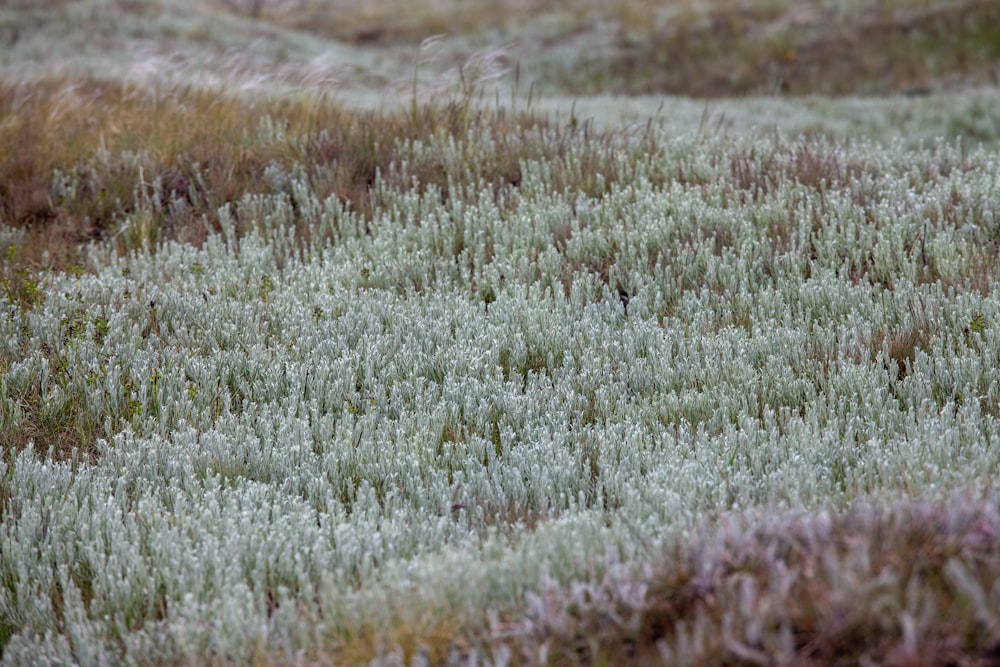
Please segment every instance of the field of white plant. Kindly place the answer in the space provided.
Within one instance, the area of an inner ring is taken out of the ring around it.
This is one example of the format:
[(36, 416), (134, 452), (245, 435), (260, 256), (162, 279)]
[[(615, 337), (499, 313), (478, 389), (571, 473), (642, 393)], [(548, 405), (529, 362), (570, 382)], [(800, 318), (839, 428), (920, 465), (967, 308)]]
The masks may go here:
[[(339, 191), (337, 127), (297, 127), (268, 112), (241, 134), (244, 154), (264, 153), (255, 192), (221, 194), (211, 160), (188, 160), (180, 172), (156, 171), (153, 149), (107, 147), (114, 126), (86, 159), (48, 172), (41, 204), (8, 188), (0, 226), (0, 657), (2, 665), (487, 664), (999, 664), (1000, 637), (1000, 511), (994, 486), (1000, 467), (1000, 97), (993, 87), (907, 99), (673, 101), (655, 115), (653, 101), (582, 99), (572, 112), (525, 115), (471, 100), (461, 78), (444, 103), (404, 102), (395, 121), (410, 131), (373, 140), (392, 154), (363, 179), (364, 203)], [(66, 216), (101, 192), (114, 219), (70, 260), (31, 237), (48, 219), (30, 205)], [(26, 133), (17, 110), (45, 97), (9, 81), (20, 56), (7, 56), (0, 139)], [(89, 96), (60, 61), (54, 105), (42, 116), (58, 124), (67, 105), (91, 104), (91, 123), (109, 90)], [(154, 97), (213, 112), (167, 76)], [(141, 96), (143, 83), (124, 77), (122, 106)], [(109, 174), (129, 174), (131, 191), (113, 191)], [(233, 84), (216, 95), (268, 96)]]

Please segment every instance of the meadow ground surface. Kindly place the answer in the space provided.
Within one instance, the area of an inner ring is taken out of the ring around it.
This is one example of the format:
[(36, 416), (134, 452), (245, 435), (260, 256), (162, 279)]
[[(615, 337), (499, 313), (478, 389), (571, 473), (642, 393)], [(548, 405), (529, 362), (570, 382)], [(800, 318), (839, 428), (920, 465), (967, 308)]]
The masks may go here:
[(993, 481), (1000, 469), (1000, 95), (997, 88), (1000, 5), (987, 1), (607, 3), (506, 2), (282, 1), (14, 0), (0, 7), (0, 575), (0, 664), (770, 664), (1000, 665), (1000, 510)]

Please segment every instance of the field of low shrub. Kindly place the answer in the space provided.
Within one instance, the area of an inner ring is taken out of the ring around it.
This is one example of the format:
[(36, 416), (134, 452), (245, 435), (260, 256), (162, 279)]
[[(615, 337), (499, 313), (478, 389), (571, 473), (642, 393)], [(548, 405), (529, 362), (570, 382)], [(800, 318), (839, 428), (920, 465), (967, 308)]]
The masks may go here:
[[(600, 77), (554, 84), (555, 47), (522, 66), (504, 49), (463, 53), (464, 46), (495, 37), (486, 8), (463, 18), (460, 38), (420, 42), (448, 9), (429, 2), (411, 23), (396, 24), (388, 0), (355, 15), (349, 31), (321, 21), (321, 3), (220, 3), (212, 9), (165, 2), (16, 3), (0, 11), (0, 35), (15, 36), (0, 65), (0, 664), (665, 665), (1000, 665), (1000, 294), (1000, 92), (981, 81), (995, 68), (989, 4), (969, 2), (962, 29), (983, 37), (985, 64), (925, 73), (931, 90), (914, 97), (725, 99), (564, 97), (599, 86)], [(558, 19), (571, 29), (559, 49), (578, 48), (580, 72), (596, 76), (580, 44), (610, 25), (646, 49), (668, 48), (656, 29), (696, 35), (722, 16), (761, 59), (761, 30), (805, 20), (790, 3), (712, 3), (664, 18), (623, 0), (618, 13), (527, 2), (543, 33)], [(933, 54), (949, 45), (919, 26), (950, 26), (951, 13), (924, 2), (896, 2), (879, 12), (861, 1), (837, 20), (905, 23), (884, 48), (914, 48), (903, 36), (927, 33)], [(370, 93), (331, 91), (321, 45), (351, 60)], [(754, 91), (722, 84), (705, 91), (642, 75), (620, 91), (726, 96)], [(75, 62), (68, 56), (76, 22), (94, 29)], [(790, 92), (843, 93), (800, 76)], [(932, 62), (966, 64), (968, 40)], [(728, 67), (726, 57), (706, 51), (704, 67)]]

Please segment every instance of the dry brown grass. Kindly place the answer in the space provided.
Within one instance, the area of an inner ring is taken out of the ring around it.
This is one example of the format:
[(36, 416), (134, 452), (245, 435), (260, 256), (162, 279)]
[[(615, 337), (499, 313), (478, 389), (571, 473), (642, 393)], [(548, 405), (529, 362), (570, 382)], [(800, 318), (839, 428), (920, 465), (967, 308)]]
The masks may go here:
[[(153, 193), (152, 183), (161, 182), (164, 201), (153, 202), (160, 213), (156, 233), (197, 242), (200, 216), (244, 193), (258, 189), (263, 169), (272, 160), (289, 161), (282, 146), (247, 146), (243, 138), (248, 133), (252, 137), (261, 118), (269, 113), (308, 123), (306, 109), (265, 104), (250, 108), (230, 99), (192, 90), (178, 90), (164, 96), (97, 80), (60, 80), (34, 84), (4, 83), (0, 88), (0, 220), (28, 231), (25, 242), (17, 250), (20, 263), (37, 266), (43, 252), (48, 252), (52, 266), (63, 267), (80, 261), (80, 244), (106, 238)], [(73, 184), (72, 192), (58, 199), (53, 187), (56, 171), (66, 175)], [(169, 200), (184, 201), (186, 206), (177, 205), (166, 215)]]

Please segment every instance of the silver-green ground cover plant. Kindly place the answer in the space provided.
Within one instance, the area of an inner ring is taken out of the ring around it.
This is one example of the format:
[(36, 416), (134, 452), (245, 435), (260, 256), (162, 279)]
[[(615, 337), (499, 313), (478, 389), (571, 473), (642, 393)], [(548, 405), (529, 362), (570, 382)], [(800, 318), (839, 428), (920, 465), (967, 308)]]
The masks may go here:
[[(1000, 638), (1000, 520), (993, 481), (1000, 465), (1000, 183), (995, 124), (979, 111), (988, 89), (957, 99), (953, 117), (923, 100), (912, 104), (935, 128), (977, 125), (976, 142), (943, 131), (936, 142), (851, 134), (788, 102), (806, 127), (751, 131), (664, 119), (599, 129), (574, 115), (518, 122), (461, 97), (428, 123), (415, 103), (395, 121), (422, 131), (384, 137), (392, 158), (374, 165), (364, 205), (329, 189), (346, 158), (331, 147), (322, 166), (310, 159), (338, 127), (296, 129), (267, 114), (240, 141), (273, 157), (259, 170), (259, 190), (215, 202), (206, 161), (177, 174), (152, 172), (156, 156), (102, 150), (73, 170), (54, 170), (45, 200), (69, 210), (111, 181), (106, 174), (134, 168), (135, 186), (104, 238), (71, 267), (15, 265), (32, 229), (3, 221), (0, 341), (0, 649), (2, 664), (849, 664), (994, 664)], [(160, 226), (183, 217), (203, 228), (197, 242), (172, 239)], [(856, 127), (879, 127), (877, 103), (857, 102)], [(154, 94), (202, 108), (172, 83)], [(123, 86), (125, 102), (143, 93)]]
[[(997, 470), (998, 358), (996, 262), (998, 173), (991, 152), (944, 144), (919, 151), (862, 143), (661, 137), (657, 152), (637, 152), (626, 136), (612, 156), (630, 162), (631, 177), (601, 197), (553, 192), (544, 163), (525, 163), (520, 185), (495, 199), (487, 190), (444, 206), (438, 191), (380, 192), (384, 212), (365, 226), (337, 200), (317, 201), (296, 174), (274, 173), (285, 193), (245, 198), (222, 213), (223, 229), (197, 248), (174, 244), (101, 261), (94, 275), (46, 274), (37, 307), (8, 302), (4, 319), (3, 426), (16, 429), (30, 394), (43, 414), (57, 415), (70, 400), (116, 434), (96, 440), (94, 460), (60, 460), (30, 447), (4, 461), (3, 604), (6, 661), (42, 655), (69, 662), (248, 662), (277, 647), (310, 652), (342, 641), (343, 618), (387, 616), (411, 594), (466, 621), (473, 610), (510, 607), (543, 579), (602, 571), (608, 562), (640, 562), (711, 514), (755, 508), (845, 508), (857, 499), (990, 493)], [(802, 155), (826, 164), (818, 181), (803, 184)], [(236, 239), (234, 217), (256, 221), (258, 231)], [(442, 152), (461, 164), (462, 145), (417, 147)], [(306, 221), (313, 244), (296, 238), (293, 214)], [(670, 173), (654, 188), (649, 173)]]

